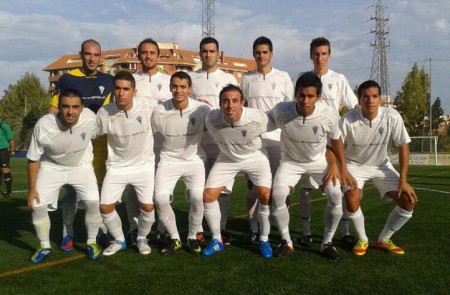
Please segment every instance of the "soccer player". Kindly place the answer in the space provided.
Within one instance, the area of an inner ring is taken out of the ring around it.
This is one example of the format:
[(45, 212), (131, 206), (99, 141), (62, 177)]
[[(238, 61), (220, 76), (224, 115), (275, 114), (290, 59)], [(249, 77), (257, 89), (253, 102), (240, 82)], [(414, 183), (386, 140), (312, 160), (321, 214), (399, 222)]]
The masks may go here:
[(5, 198), (12, 198), (12, 178), (10, 166), (10, 156), (15, 155), (15, 144), (13, 134), (10, 127), (5, 121), (1, 120), (0, 123), (0, 173), (1, 171), (0, 178), (0, 185), (3, 177), (5, 182), (6, 188)]
[[(409, 162), (409, 145), (410, 139), (400, 115), (395, 109), (381, 106), (382, 99), (380, 95), (381, 91), (379, 84), (371, 80), (361, 83), (358, 89), (358, 98), (361, 109), (355, 109), (349, 112), (339, 121), (345, 145), (345, 152), (348, 171), (355, 177), (358, 184), (357, 188), (346, 190), (347, 208), (349, 217), (355, 228), (359, 239), (352, 252), (360, 256), (365, 254), (369, 245), (364, 226), (364, 217), (360, 207), (362, 192), (365, 182), (370, 180), (377, 189), (384, 200), (393, 202), (397, 204), (390, 214), (385, 225), (376, 242), (376, 248), (398, 254), (404, 254), (404, 250), (394, 244), (391, 238), (412, 216), (413, 210), (417, 201), (417, 197), (413, 189), (407, 182), (407, 174)], [(387, 154), (392, 144), (397, 147), (399, 152), (400, 174), (395, 170), (390, 161)]]
[[(253, 41), (253, 56), (257, 65), (257, 69), (246, 74), (241, 81), (241, 87), (248, 107), (258, 109), (265, 112), (270, 111), (277, 103), (292, 101), (294, 96), (294, 91), (292, 82), (288, 73), (283, 71), (278, 70), (272, 67), (271, 60), (274, 54), (273, 49), (273, 44), (269, 38), (262, 36)], [(280, 128), (272, 131), (264, 133), (262, 136), (264, 146), (267, 152), (270, 163), (272, 174), (274, 176), (279, 165), (281, 157), (280, 144)], [(253, 243), (257, 240), (258, 224), (255, 212), (257, 212), (257, 197), (251, 187), (251, 183), (249, 183), (249, 189), (247, 193), (247, 202), (250, 224), (250, 231), (243, 240), (247, 243)]]
[[(212, 108), (216, 109), (220, 108), (219, 95), (220, 91), (227, 85), (232, 84), (237, 86), (238, 83), (233, 75), (225, 72), (218, 68), (219, 56), (219, 44), (217, 40), (211, 37), (207, 37), (201, 40), (199, 47), (199, 53), (202, 64), (201, 69), (190, 73), (193, 85), (192, 98), (209, 104)], [(212, 136), (208, 131), (202, 137), (201, 145), (206, 153), (206, 174), (208, 174), (217, 158), (219, 153), (219, 149)], [(230, 200), (229, 194), (222, 192), (219, 198), (220, 211), (222, 215), (221, 220), (221, 227), (222, 239), (225, 244), (230, 244), (232, 239), (231, 235), (226, 229), (227, 218), (229, 214)], [(201, 230), (198, 234), (198, 240), (203, 241), (203, 234)]]
[(98, 113), (100, 134), (107, 134), (108, 148), (107, 173), (102, 187), (100, 209), (104, 223), (115, 240), (103, 251), (103, 255), (109, 256), (126, 249), (126, 245), (121, 220), (115, 208), (116, 202), (120, 201), (126, 185), (130, 184), (135, 188), (140, 206), (140, 214), (138, 222), (137, 248), (142, 255), (150, 254), (151, 249), (146, 238), (155, 220), (153, 200), (154, 180), (154, 169), (153, 136), (151, 122), (151, 117), (155, 103), (136, 97), (135, 80), (131, 73), (127, 71), (119, 71), (114, 77), (114, 92), (115, 102), (101, 108)]
[[(160, 72), (157, 65), (159, 60), (160, 50), (158, 43), (150, 37), (140, 42), (137, 48), (138, 58), (141, 63), (142, 71), (133, 74), (136, 84), (137, 96), (150, 100), (156, 100), (161, 104), (171, 98), (170, 85), (170, 75)], [(140, 210), (135, 189), (130, 186), (126, 205), (129, 224), (129, 230), (127, 236), (127, 244), (132, 245), (136, 244), (138, 221)], [(155, 167), (158, 165), (160, 152), (163, 139), (162, 135), (158, 133), (154, 133), (154, 141)], [(158, 222), (157, 236), (163, 239), (165, 230), (161, 222)]]
[(177, 249), (181, 248), (180, 236), (177, 228), (175, 214), (171, 206), (171, 196), (179, 179), (183, 178), (189, 193), (190, 210), (189, 215), (189, 230), (187, 240), (190, 252), (197, 255), (201, 254), (201, 248), (195, 237), (203, 219), (203, 191), (205, 180), (204, 153), (200, 147), (200, 140), (205, 127), (205, 119), (211, 108), (205, 104), (189, 98), (192, 88), (191, 78), (187, 73), (179, 71), (172, 75), (170, 85), (173, 98), (155, 108), (152, 119), (153, 130), (161, 133), (164, 137), (161, 153), (155, 180), (155, 201), (160, 219), (164, 224), (172, 240), (160, 251), (164, 255), (172, 255)]
[[(314, 68), (313, 72), (319, 76), (323, 85), (320, 100), (322, 102), (333, 108), (339, 112), (343, 105), (350, 110), (354, 108), (358, 103), (357, 99), (344, 75), (333, 71), (327, 67), (331, 56), (331, 46), (329, 41), (324, 37), (320, 37), (312, 40), (310, 47), (310, 58), (313, 62)], [(318, 188), (317, 184), (310, 178), (303, 177), (300, 181), (301, 186), (300, 197), (300, 210), (302, 217), (303, 236), (300, 239), (299, 243), (304, 246), (309, 247), (313, 244), (312, 235), (310, 224), (311, 212), (311, 201), (310, 196), (313, 188)], [(356, 239), (350, 234), (348, 221), (346, 212), (343, 205), (343, 216), (341, 220), (341, 228), (342, 240), (345, 245), (351, 248), (355, 245)]]
[(280, 103), (268, 113), (271, 123), (281, 129), (281, 162), (276, 174), (272, 190), (272, 203), (273, 209), (272, 213), (281, 236), (282, 241), (274, 253), (278, 258), (293, 252), (293, 247), (289, 232), (289, 214), (286, 204), (286, 199), (303, 174), (313, 178), (316, 182), (324, 184), (324, 191), (327, 196), (328, 200), (324, 215), (325, 221), (325, 229), (320, 252), (326, 257), (333, 260), (340, 260), (339, 252), (332, 246), (332, 239), (342, 214), (342, 194), (339, 181), (339, 173), (334, 160), (327, 166), (326, 151), (327, 142), (329, 139), (339, 164), (341, 171), (340, 177), (344, 184), (355, 185), (354, 180), (346, 169), (342, 142), (338, 122), (339, 116), (336, 110), (324, 104), (319, 103), (322, 86), (320, 79), (317, 75), (308, 71), (297, 80), (295, 88), (295, 95), (296, 101)]
[(269, 203), (272, 179), (269, 162), (262, 143), (261, 135), (266, 132), (268, 120), (266, 114), (259, 110), (244, 107), (243, 94), (239, 87), (232, 85), (227, 85), (220, 93), (220, 103), (221, 109), (215, 109), (210, 112), (206, 120), (206, 126), (213, 136), (219, 147), (220, 153), (209, 174), (203, 194), (205, 217), (212, 234), (212, 241), (201, 253), (207, 257), (225, 249), (221, 241), (220, 222), (221, 214), (217, 200), (221, 192), (226, 189), (230, 194), (232, 187), (228, 185), (233, 182), (237, 172), (245, 172), (254, 185), (254, 189), (258, 196), (260, 204), (258, 210), (260, 228), (260, 247), (261, 255), (266, 258), (272, 257), (272, 251), (268, 239), (270, 228), (269, 216), (270, 212)]
[[(61, 92), (69, 88), (74, 89), (80, 92), (87, 108), (96, 113), (102, 105), (106, 105), (110, 102), (113, 88), (113, 81), (111, 75), (103, 73), (98, 70), (101, 60), (101, 46), (96, 40), (88, 39), (81, 44), (81, 49), (79, 53), (82, 63), (81, 67), (70, 71), (60, 77), (56, 85), (56, 93), (53, 97), (50, 103), (49, 112), (52, 113), (58, 111), (58, 103)], [(73, 244), (72, 240), (73, 234), (73, 223), (77, 212), (75, 191), (71, 187), (67, 187), (66, 194), (63, 200), (63, 206), (62, 210), (63, 220), (63, 239), (61, 243), (60, 249), (66, 252), (73, 251)], [(105, 163), (107, 156), (106, 137), (100, 136), (93, 141), (94, 155), (93, 164), (95, 173), (99, 188), (101, 187), (106, 171)], [(101, 223), (98, 242), (102, 247), (106, 247), (109, 243), (110, 239), (106, 232), (106, 227)]]
[(99, 210), (99, 194), (92, 163), (93, 156), (91, 139), (95, 137), (97, 129), (97, 120), (95, 114), (90, 110), (84, 107), (82, 96), (77, 90), (67, 89), (60, 92), (58, 104), (59, 112), (45, 115), (35, 125), (27, 156), (28, 160), (28, 174), (29, 182), (28, 205), (32, 210), (32, 220), (41, 246), (29, 259), (34, 263), (39, 263), (51, 254), (50, 235), (50, 222), (48, 210), (53, 211), (57, 209), (59, 191), (63, 185), (68, 184), (75, 189), (77, 201), (86, 210), (85, 217), (85, 223), (87, 230), (87, 253), (90, 259), (98, 259), (101, 254), (101, 248), (95, 244), (101, 218)]

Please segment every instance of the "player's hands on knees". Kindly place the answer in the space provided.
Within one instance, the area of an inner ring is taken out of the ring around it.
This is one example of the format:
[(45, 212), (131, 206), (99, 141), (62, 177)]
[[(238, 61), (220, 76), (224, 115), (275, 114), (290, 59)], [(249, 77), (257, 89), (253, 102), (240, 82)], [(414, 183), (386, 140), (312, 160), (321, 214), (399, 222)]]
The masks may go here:
[(338, 168), (337, 165), (329, 165), (327, 170), (322, 180), (323, 181), (323, 185), (326, 187), (331, 180), (333, 184), (333, 186), (335, 186), (340, 183), (341, 176)]
[(397, 195), (397, 199), (399, 199), (401, 197), (402, 193), (406, 195), (408, 199), (409, 203), (414, 203), (418, 202), (418, 199), (416, 194), (414, 190), (410, 185), (409, 183), (400, 181), (399, 184)]
[(342, 184), (343, 186), (348, 188), (349, 189), (357, 189), (358, 187), (358, 185), (356, 179), (346, 170), (341, 172), (342, 182)]
[(33, 201), (36, 200), (36, 201), (39, 205), (40, 201), (40, 198), (38, 192), (35, 190), (30, 190), (28, 193), (27, 201), (28, 203), (28, 207), (33, 210)]

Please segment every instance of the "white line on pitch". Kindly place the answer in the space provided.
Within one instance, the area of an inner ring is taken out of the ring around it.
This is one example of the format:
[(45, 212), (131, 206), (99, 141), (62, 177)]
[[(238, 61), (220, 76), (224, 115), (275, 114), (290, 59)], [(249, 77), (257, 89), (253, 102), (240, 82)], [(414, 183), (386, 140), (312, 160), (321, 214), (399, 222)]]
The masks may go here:
[(428, 189), (424, 188), (414, 187), (414, 189), (429, 191), (442, 193), (445, 194), (450, 194), (450, 192), (446, 191), (442, 191), (438, 190)]

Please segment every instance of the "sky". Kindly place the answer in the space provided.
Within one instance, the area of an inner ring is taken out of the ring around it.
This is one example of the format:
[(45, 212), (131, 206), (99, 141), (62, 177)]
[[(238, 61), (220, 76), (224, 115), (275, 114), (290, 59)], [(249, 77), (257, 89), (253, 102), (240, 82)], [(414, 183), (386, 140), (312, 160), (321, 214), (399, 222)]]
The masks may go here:
[[(202, 0), (196, 0), (96, 0), (59, 1), (55, 0), (1, 0), (0, 8), (0, 93), (19, 80), (25, 72), (32, 72), (39, 76), (44, 87), (48, 87), (48, 73), (41, 70), (62, 55), (78, 52), (81, 42), (91, 38), (100, 41), (103, 50), (134, 47), (142, 39), (149, 37), (162, 42), (177, 42), (182, 49), (197, 51), (202, 35)], [(215, 0), (215, 36), (226, 55), (252, 58), (252, 42), (261, 35), (269, 37), (274, 45), (273, 67), (286, 71), (293, 77), (304, 71), (312, 69), (312, 64), (309, 58), (309, 44), (313, 38), (324, 36), (331, 41), (332, 52), (329, 69), (345, 74), (352, 88), (370, 78), (375, 34), (370, 32), (375, 29), (375, 4), (379, 1), (351, 0), (342, 1), (328, 0), (251, 0), (243, 1)], [(400, 90), (406, 75), (415, 63), (431, 75), (431, 95), (434, 101), (438, 96), (446, 113), (450, 113), (450, 6), (449, 0), (430, 0), (392, 1), (384, 0), (387, 22), (389, 30), (388, 38), (390, 46), (387, 52), (391, 98)]]

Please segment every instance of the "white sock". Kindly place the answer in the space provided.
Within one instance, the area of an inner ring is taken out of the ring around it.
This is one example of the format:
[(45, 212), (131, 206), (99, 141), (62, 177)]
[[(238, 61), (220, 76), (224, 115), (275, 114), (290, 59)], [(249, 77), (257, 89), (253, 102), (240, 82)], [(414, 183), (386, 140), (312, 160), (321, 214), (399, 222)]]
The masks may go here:
[(299, 203), (301, 216), (301, 222), (303, 230), (303, 235), (311, 235), (310, 221), (311, 211), (311, 197), (312, 189), (301, 189), (300, 194), (300, 199)]
[(350, 226), (349, 219), (347, 213), (348, 211), (346, 210), (347, 206), (346, 205), (346, 201), (345, 197), (343, 197), (342, 202), (343, 215), (340, 222), (341, 228), (341, 233), (342, 237), (349, 235), (350, 235)]
[(162, 223), (172, 239), (180, 240), (179, 233), (177, 227), (176, 221), (176, 217), (172, 207), (170, 203), (170, 196), (166, 194), (156, 195), (155, 199), (157, 206), (158, 213), (159, 217), (159, 221)]
[(153, 210), (150, 212), (145, 211), (141, 209), (139, 218), (138, 223), (138, 231), (137, 240), (144, 239), (146, 239), (147, 236), (150, 232), (153, 225), (155, 221), (155, 211)]
[(221, 241), (220, 222), (221, 214), (218, 201), (217, 200), (209, 203), (204, 203), (204, 214), (210, 230), (212, 234), (212, 239), (216, 239), (220, 241)]
[(258, 212), (260, 228), (260, 241), (266, 242), (270, 233), (270, 229), (271, 227), (269, 218), (270, 214), (270, 210), (269, 205), (267, 205), (259, 204)]
[(117, 212), (116, 210), (115, 210), (108, 214), (101, 214), (105, 225), (106, 225), (109, 232), (115, 239), (116, 240), (120, 241), (125, 242), (125, 239), (124, 234), (122, 228), (122, 223), (120, 217)]
[(403, 209), (398, 206), (396, 206), (392, 211), (390, 214), (384, 227), (378, 238), (378, 241), (384, 241), (391, 238), (391, 236), (403, 226), (412, 216), (413, 211), (410, 212)]
[(342, 199), (343, 195), (339, 184), (335, 186), (331, 183), (330, 183), (325, 187), (324, 192), (327, 196), (327, 206), (325, 210), (324, 215), (325, 226), (323, 239), (322, 246), (326, 244), (331, 242), (340, 220), (343, 214), (342, 210)]
[[(196, 235), (198, 230), (201, 225), (204, 213), (203, 196), (203, 190), (191, 190), (190, 199), (189, 223), (188, 239), (196, 239)], [(227, 195), (226, 199), (229, 199), (229, 195)]]
[(126, 207), (128, 223), (129, 223), (129, 232), (133, 232), (132, 231), (137, 229), (138, 227), (138, 222), (141, 211), (140, 210), (140, 206), (135, 188), (133, 186), (129, 186), (127, 197)]
[(63, 225), (63, 237), (69, 235), (73, 238), (74, 234), (73, 226), (76, 215), (77, 209), (77, 199), (76, 192), (72, 186), (68, 186), (66, 189), (66, 193), (63, 199), (62, 213)]
[(253, 190), (248, 190), (247, 193), (247, 206), (248, 214), (250, 229), (253, 232), (258, 232), (258, 213), (257, 215), (258, 209), (258, 203), (259, 205), (258, 197)]
[(288, 209), (286, 205), (286, 198), (289, 193), (289, 187), (284, 185), (282, 186), (277, 186), (273, 187), (272, 194), (272, 214), (273, 216), (282, 240), (286, 240), (288, 243), (292, 243), (289, 232), (289, 224), (290, 218)]
[(221, 226), (221, 231), (226, 229), (226, 225), (229, 214), (230, 203), (231, 199), (230, 200), (230, 195), (228, 194), (221, 193), (218, 199), (220, 209), (221, 213), (221, 222), (220, 220)]
[(34, 226), (36, 233), (37, 236), (40, 241), (40, 245), (45, 248), (51, 248), (50, 243), (50, 220), (47, 209), (47, 206), (41, 206), (39, 207), (34, 207), (32, 213), (32, 222)]
[(357, 211), (353, 213), (347, 211), (347, 215), (349, 219), (353, 222), (354, 227), (359, 240), (366, 241), (368, 241), (368, 238), (366, 234), (364, 223), (364, 216), (360, 206)]
[(96, 242), (96, 237), (98, 233), (100, 224), (101, 222), (101, 217), (99, 209), (99, 201), (82, 201), (84, 202), (85, 210), (85, 223), (87, 234), (87, 242), (85, 243), (89, 244), (93, 242)]

